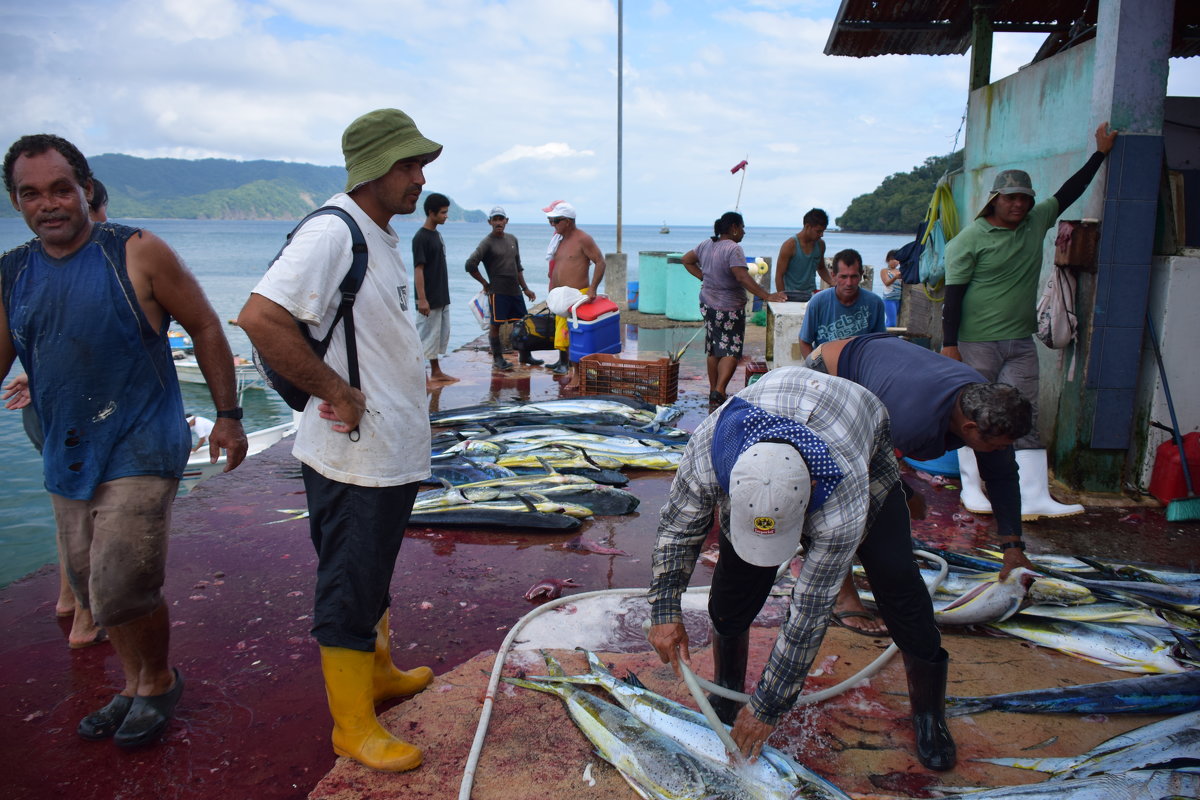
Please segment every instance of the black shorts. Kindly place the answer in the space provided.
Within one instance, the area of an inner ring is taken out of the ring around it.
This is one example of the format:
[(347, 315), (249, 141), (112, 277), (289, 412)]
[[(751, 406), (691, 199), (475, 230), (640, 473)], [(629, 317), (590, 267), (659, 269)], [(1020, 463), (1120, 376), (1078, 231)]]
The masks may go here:
[(524, 297), (520, 295), (509, 295), (493, 294), (489, 296), (491, 316), (491, 323), (496, 324), (516, 322), (523, 320), (527, 312)]

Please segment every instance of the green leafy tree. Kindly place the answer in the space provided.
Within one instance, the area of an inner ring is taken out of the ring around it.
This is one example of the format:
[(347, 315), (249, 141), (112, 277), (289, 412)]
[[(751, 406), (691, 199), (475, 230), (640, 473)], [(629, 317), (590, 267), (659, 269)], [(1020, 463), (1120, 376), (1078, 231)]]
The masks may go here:
[(835, 219), (835, 223), (841, 230), (850, 231), (892, 233), (912, 233), (924, 217), (937, 182), (945, 172), (961, 168), (964, 153), (960, 150), (948, 156), (928, 157), (923, 164), (906, 173), (897, 173), (885, 178), (873, 192), (855, 197), (844, 213)]

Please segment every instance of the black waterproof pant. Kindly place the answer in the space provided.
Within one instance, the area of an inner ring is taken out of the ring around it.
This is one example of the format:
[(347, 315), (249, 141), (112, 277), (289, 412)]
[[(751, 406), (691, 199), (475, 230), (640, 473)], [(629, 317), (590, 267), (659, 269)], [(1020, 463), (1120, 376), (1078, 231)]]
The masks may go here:
[(306, 465), (301, 465), (309, 511), (310, 535), (318, 557), (312, 633), (321, 646), (374, 651), (376, 635), (375, 627), (391, 603), (389, 592), (395, 564), (418, 489), (418, 482), (388, 487), (364, 487), (330, 480)]
[[(927, 661), (937, 660), (940, 648), (940, 633), (934, 620), (932, 603), (913, 556), (908, 510), (901, 487), (899, 482), (888, 495), (880, 512), (857, 551), (889, 633), (901, 651)], [(740, 558), (726, 537), (721, 535), (719, 560), (714, 571), (708, 608), (715, 630), (723, 636), (735, 636), (748, 628), (763, 606), (774, 582), (777, 568), (751, 565)]]

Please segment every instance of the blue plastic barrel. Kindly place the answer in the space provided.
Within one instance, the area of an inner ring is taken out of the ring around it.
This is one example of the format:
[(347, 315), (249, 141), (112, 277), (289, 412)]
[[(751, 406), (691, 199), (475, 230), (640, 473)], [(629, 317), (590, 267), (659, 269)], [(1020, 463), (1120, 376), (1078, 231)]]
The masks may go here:
[(681, 254), (671, 254), (667, 259), (666, 302), (665, 314), (668, 319), (679, 321), (699, 321), (703, 319), (699, 306), (699, 300), (701, 281), (687, 271), (683, 264)]
[(663, 314), (666, 308), (667, 257), (672, 254), (665, 251), (639, 251), (639, 286), (638, 309), (641, 313), (652, 314)]

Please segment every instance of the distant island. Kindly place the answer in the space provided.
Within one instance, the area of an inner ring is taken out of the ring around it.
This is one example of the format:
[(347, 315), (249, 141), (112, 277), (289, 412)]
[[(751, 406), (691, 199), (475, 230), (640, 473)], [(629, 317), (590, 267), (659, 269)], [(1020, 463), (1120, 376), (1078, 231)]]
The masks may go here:
[[(109, 215), (115, 218), (258, 220), (298, 220), (345, 187), (345, 168), (266, 160), (240, 161), (225, 159), (204, 159), (142, 158), (118, 154), (105, 154), (88, 158), (92, 171), (104, 184), (110, 194)], [(485, 211), (463, 209), (451, 200), (448, 221), (486, 222)], [(8, 202), (0, 204), (0, 215), (10, 217), (18, 215)]]
[(852, 232), (893, 233), (911, 234), (924, 219), (937, 182), (945, 172), (961, 168), (963, 161), (963, 151), (959, 150), (948, 156), (930, 157), (921, 165), (906, 173), (896, 173), (886, 178), (873, 192), (853, 198), (846, 211), (834, 221), (841, 231)]

